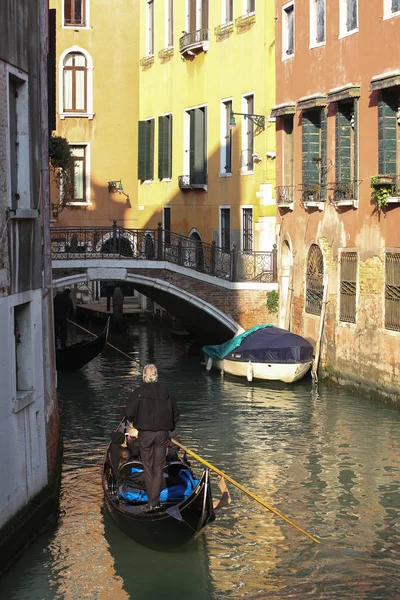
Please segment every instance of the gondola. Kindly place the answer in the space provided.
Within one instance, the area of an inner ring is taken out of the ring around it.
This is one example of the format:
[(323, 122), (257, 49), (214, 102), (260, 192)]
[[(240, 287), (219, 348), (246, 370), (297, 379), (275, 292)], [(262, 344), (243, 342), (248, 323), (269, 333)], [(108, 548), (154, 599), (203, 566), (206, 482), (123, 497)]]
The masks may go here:
[(56, 366), (57, 370), (73, 371), (78, 370), (88, 363), (101, 353), (107, 342), (109, 326), (109, 318), (106, 325), (106, 326), (100, 335), (94, 339), (84, 340), (61, 349), (56, 349)]
[(138, 456), (120, 463), (120, 451), (124, 446), (124, 422), (112, 435), (112, 440), (108, 447), (103, 466), (102, 481), (106, 506), (114, 520), (123, 532), (136, 542), (153, 550), (168, 551), (183, 545), (193, 538), (209, 523), (215, 520), (209, 469), (204, 469), (200, 478), (196, 479), (186, 456), (180, 457), (177, 452), (168, 452), (164, 468), (165, 486), (160, 495), (161, 507), (149, 513), (144, 510), (147, 501), (144, 482), (143, 467)]

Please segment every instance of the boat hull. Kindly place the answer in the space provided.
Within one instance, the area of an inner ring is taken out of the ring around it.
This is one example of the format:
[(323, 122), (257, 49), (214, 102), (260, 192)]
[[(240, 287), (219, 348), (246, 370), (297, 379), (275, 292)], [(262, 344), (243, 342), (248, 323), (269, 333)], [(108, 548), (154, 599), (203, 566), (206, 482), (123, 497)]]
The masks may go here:
[(75, 344), (70, 345), (65, 348), (56, 350), (56, 367), (58, 371), (74, 371), (78, 370), (87, 364), (102, 352), (107, 342), (109, 325), (107, 324), (101, 335), (94, 339), (85, 341)]
[[(229, 374), (241, 377), (245, 377), (249, 380), (256, 379), (274, 381), (278, 380), (283, 382), (290, 383), (294, 382), (302, 378), (308, 371), (312, 365), (312, 361), (301, 363), (261, 363), (251, 362), (249, 368), (249, 362), (234, 361), (227, 359), (213, 359), (213, 366)], [(249, 370), (251, 374), (249, 377)]]

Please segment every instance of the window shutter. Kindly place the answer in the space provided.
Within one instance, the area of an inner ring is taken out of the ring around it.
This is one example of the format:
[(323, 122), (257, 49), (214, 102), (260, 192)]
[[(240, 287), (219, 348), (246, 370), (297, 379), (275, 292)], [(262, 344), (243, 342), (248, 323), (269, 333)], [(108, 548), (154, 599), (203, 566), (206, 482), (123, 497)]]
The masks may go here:
[(172, 115), (168, 115), (164, 121), (164, 141), (163, 145), (164, 177), (171, 179), (172, 177)]
[(208, 0), (202, 0), (202, 11), (201, 18), (202, 16), (201, 23), (201, 28), (204, 29), (208, 29), (209, 13), (209, 4)]
[(146, 121), (147, 127), (148, 150), (147, 155), (147, 175), (146, 180), (154, 180), (154, 119)]
[(320, 111), (313, 110), (304, 112), (302, 118), (302, 173), (303, 183), (320, 183), (318, 163), (312, 160), (323, 158), (320, 154), (320, 130), (321, 126), (320, 119), (321, 118)]
[(138, 126), (138, 180), (146, 180), (146, 174), (147, 141), (147, 121), (139, 121)]
[(165, 173), (163, 157), (164, 133), (164, 129), (165, 117), (161, 116), (158, 119), (158, 178), (161, 179), (166, 178)]
[(320, 155), (321, 159), (319, 173), (320, 178), (321, 190), (321, 198), (325, 199), (326, 195), (327, 175), (327, 112), (325, 108), (320, 109)]
[[(353, 177), (356, 182), (358, 179), (358, 100), (354, 100), (353, 105)], [(354, 192), (355, 198), (358, 198), (358, 185), (354, 185)]]
[(349, 181), (352, 179), (351, 158), (351, 123), (352, 105), (351, 103), (341, 104), (339, 102), (336, 117), (336, 148), (335, 173), (337, 181)]
[(397, 131), (397, 121), (396, 117), (397, 105), (393, 94), (382, 92), (382, 96), (378, 104), (378, 139), (379, 173), (396, 175), (396, 149), (397, 143), (396, 139)]
[[(191, 178), (193, 183), (201, 184), (205, 183), (205, 109), (201, 108), (196, 108), (191, 113), (191, 157), (192, 161)], [(192, 141), (193, 143), (193, 154), (192, 151)]]

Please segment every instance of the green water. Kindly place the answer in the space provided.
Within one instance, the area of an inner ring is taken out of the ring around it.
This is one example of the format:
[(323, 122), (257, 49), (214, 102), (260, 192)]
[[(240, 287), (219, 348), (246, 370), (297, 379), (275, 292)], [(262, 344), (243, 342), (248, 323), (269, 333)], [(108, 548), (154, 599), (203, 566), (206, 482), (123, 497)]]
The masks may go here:
[[(222, 376), (216, 371), (206, 372), (196, 344), (174, 340), (165, 326), (137, 325), (124, 335), (109, 340), (132, 356), (132, 363), (110, 348), (79, 373), (60, 374), (58, 383), (62, 430), (65, 445), (60, 513), (57, 525), (38, 539), (0, 580), (0, 598), (12, 600), (82, 599), (97, 600), (198, 600), (283, 598), (287, 599), (400, 599), (400, 407), (358, 397), (340, 389), (321, 386), (313, 395), (309, 378), (292, 385), (257, 383)], [(179, 432), (183, 443), (223, 470), (323, 543), (318, 545), (229, 484), (233, 503), (218, 513), (216, 522), (208, 526), (196, 540), (178, 552), (156, 553), (137, 545), (122, 533), (104, 510), (100, 474), (102, 458), (110, 433), (119, 420), (129, 392), (140, 381), (139, 365), (154, 361), (160, 370), (160, 378), (174, 394), (182, 413)]]

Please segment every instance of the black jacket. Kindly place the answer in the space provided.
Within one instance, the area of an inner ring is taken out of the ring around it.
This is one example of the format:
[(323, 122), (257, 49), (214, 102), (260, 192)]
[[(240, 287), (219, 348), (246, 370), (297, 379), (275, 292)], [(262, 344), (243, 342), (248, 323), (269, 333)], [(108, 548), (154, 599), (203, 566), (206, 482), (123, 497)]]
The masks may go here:
[(64, 292), (62, 293), (57, 293), (53, 300), (54, 310), (54, 319), (63, 319), (72, 318), (74, 314), (74, 309), (72, 300), (70, 296)]
[(180, 415), (174, 399), (170, 395), (166, 387), (156, 381), (155, 383), (144, 383), (133, 391), (127, 402), (125, 413), (128, 418), (138, 430), (153, 431), (173, 431)]

